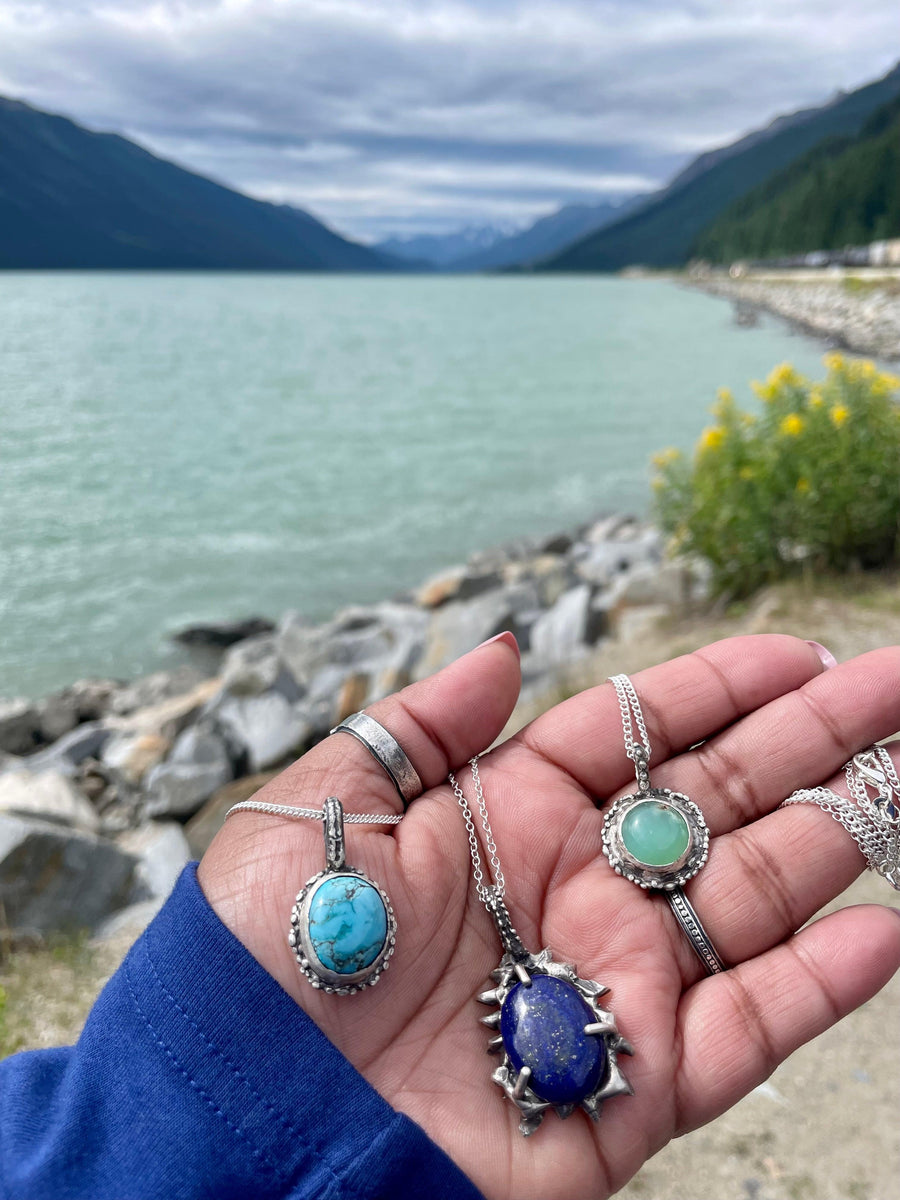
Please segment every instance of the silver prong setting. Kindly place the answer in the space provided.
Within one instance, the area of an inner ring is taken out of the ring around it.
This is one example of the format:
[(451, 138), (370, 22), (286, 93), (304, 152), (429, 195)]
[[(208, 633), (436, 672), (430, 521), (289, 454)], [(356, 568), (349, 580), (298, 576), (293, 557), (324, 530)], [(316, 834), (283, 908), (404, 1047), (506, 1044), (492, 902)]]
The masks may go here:
[(531, 1067), (523, 1066), (514, 1085), (512, 1094), (514, 1100), (520, 1100), (524, 1095), (529, 1083), (532, 1073)]
[(608, 1034), (617, 1034), (618, 1030), (614, 1019), (610, 1019), (586, 1024), (583, 1031), (586, 1036), (604, 1036)]
[(513, 1065), (501, 1035), (491, 1038), (487, 1047), (489, 1053), (501, 1056), (499, 1064), (492, 1073), (492, 1079), (518, 1108), (520, 1115), (519, 1132), (529, 1137), (540, 1125), (547, 1111), (552, 1108), (562, 1120), (578, 1107), (583, 1108), (594, 1121), (598, 1119), (604, 1098), (620, 1094), (633, 1094), (631, 1087), (618, 1065), (617, 1053), (632, 1053), (631, 1045), (619, 1034), (614, 1015), (600, 1005), (599, 999), (610, 989), (599, 982), (580, 978), (571, 964), (553, 961), (550, 950), (545, 949), (538, 955), (529, 954), (523, 959), (508, 952), (504, 955), (500, 965), (491, 975), (498, 986), (478, 995), (479, 1002), (497, 1004), (497, 1011), (479, 1019), (489, 1029), (498, 1028), (503, 1004), (512, 989), (523, 983), (522, 972), (531, 980), (536, 975), (545, 975), (569, 983), (587, 1005), (594, 1018), (583, 1026), (585, 1036), (603, 1038), (606, 1050), (606, 1069), (594, 1090), (579, 1103), (554, 1104), (545, 1100), (532, 1089), (533, 1067), (523, 1066), (520, 1071)]

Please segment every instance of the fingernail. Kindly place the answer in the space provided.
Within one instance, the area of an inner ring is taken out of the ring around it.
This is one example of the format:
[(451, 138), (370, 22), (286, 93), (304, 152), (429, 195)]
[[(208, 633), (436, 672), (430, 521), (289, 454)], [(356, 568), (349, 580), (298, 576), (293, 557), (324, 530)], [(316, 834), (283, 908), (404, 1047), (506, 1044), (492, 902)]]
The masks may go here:
[(520, 651), (516, 638), (511, 631), (506, 630), (483, 642), (475, 649), (480, 649), (486, 646), (499, 641), (503, 641), (514, 650), (518, 658), (521, 658)]
[(835, 657), (828, 649), (816, 641), (810, 640), (806, 640), (806, 644), (814, 650), (821, 661), (825, 669), (829, 669), (838, 665)]

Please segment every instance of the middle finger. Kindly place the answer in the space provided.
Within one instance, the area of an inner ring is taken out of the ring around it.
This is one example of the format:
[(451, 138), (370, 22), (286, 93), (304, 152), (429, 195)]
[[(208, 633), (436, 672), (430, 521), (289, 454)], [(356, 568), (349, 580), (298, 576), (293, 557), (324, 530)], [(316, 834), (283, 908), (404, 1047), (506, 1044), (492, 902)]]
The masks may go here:
[(669, 787), (690, 796), (701, 808), (713, 836), (733, 831), (775, 809), (788, 794), (800, 787), (814, 787), (830, 777), (858, 751), (900, 730), (900, 648), (892, 647), (869, 652), (818, 675), (791, 692), (773, 699), (692, 751), (673, 757), (652, 771), (653, 787)]
[[(790, 936), (853, 882), (866, 867), (866, 858), (852, 835), (832, 816), (811, 803), (780, 809), (746, 827), (715, 838), (707, 867), (686, 888), (714, 944), (728, 963), (736, 964), (761, 954)], [(846, 782), (842, 773), (828, 781), (827, 788), (847, 800)], [(896, 764), (900, 759), (900, 741), (886, 746)]]

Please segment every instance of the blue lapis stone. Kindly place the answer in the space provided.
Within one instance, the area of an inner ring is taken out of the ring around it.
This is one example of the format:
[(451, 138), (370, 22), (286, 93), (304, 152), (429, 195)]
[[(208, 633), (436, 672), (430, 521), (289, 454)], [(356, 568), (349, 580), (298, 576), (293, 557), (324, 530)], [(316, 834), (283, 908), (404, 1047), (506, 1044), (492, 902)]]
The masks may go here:
[(584, 1027), (598, 1019), (573, 986), (563, 980), (543, 975), (532, 975), (531, 985), (516, 983), (502, 1003), (500, 1030), (506, 1052), (517, 1071), (528, 1065), (532, 1072), (529, 1085), (538, 1096), (555, 1105), (575, 1104), (585, 1099), (598, 1086), (605, 1069), (607, 1053), (603, 1037), (584, 1034)]
[(338, 974), (349, 975), (364, 969), (373, 963), (385, 945), (388, 928), (387, 912), (379, 891), (369, 882), (353, 875), (336, 874), (326, 877), (315, 892), (310, 905), (308, 920), (309, 939), (322, 965)]

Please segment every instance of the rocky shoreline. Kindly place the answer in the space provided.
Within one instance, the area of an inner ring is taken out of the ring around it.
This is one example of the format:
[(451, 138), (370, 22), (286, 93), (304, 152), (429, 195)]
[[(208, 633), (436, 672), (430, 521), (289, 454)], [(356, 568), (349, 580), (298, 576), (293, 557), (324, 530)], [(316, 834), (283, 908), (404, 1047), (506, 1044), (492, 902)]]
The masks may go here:
[(574, 530), (481, 552), (388, 602), (344, 608), (322, 625), (291, 611), (276, 623), (224, 624), (183, 631), (180, 639), (220, 658), (212, 676), (190, 666), (157, 673), (127, 684), (112, 680), (84, 680), (35, 702), (19, 700), (0, 701), (0, 934), (20, 942), (71, 926), (107, 935), (135, 916), (146, 919), (164, 899), (185, 862), (203, 853), (232, 802), (253, 793), (272, 773), (319, 741), (343, 717), (436, 670), (505, 628), (514, 632), (522, 649), (524, 698), (550, 692), (560, 676), (610, 638), (631, 638), (667, 612), (703, 596), (706, 582), (696, 568), (665, 560), (659, 531), (628, 516), (598, 518)]
[(828, 339), (832, 343), (852, 351), (886, 360), (900, 360), (900, 281), (893, 279), (867, 280), (855, 287), (854, 280), (796, 271), (792, 278), (784, 275), (765, 277), (751, 275), (737, 278), (699, 273), (690, 276), (689, 285), (734, 302), (738, 321), (749, 324), (755, 311), (764, 311), (781, 316), (805, 332)]

